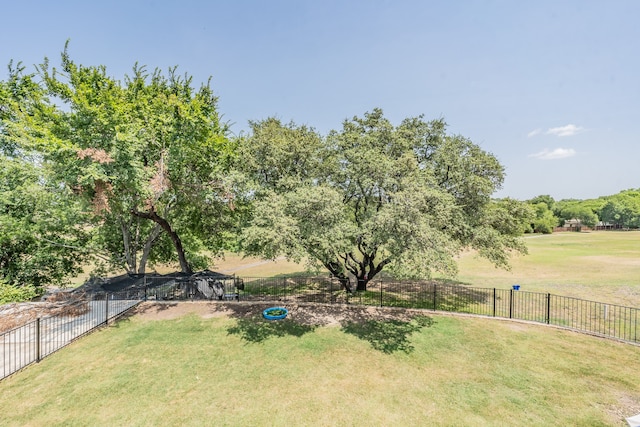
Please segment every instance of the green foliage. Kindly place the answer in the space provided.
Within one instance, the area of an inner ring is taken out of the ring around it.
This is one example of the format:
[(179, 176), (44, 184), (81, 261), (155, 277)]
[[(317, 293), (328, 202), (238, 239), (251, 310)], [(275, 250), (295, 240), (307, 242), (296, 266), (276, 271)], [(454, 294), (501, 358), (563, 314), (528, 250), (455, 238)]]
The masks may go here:
[[(108, 265), (132, 272), (143, 272), (147, 263), (178, 261), (183, 271), (207, 264), (205, 253), (216, 253), (224, 246), (223, 237), (234, 224), (230, 213), (235, 199), (234, 181), (226, 173), (233, 154), (233, 147), (226, 137), (228, 131), (218, 114), (217, 99), (208, 83), (193, 89), (191, 77), (178, 75), (174, 67), (165, 75), (158, 70), (148, 73), (144, 67), (134, 66), (132, 74), (121, 82), (109, 76), (104, 66), (85, 66), (73, 62), (65, 46), (59, 71), (46, 61), (36, 69), (41, 85), (35, 85), (33, 76), (23, 74), (21, 69), (15, 70), (4, 92), (15, 86), (26, 88), (22, 97), (13, 96), (20, 113), (3, 119), (7, 137), (3, 145), (13, 150), (31, 150), (54, 167), (56, 179), (93, 209), (94, 248), (104, 254)], [(50, 98), (63, 105), (53, 105)]]
[(627, 228), (640, 228), (640, 190), (626, 190), (614, 195), (603, 198), (605, 202), (599, 212), (600, 217), (603, 222)]
[(560, 209), (560, 218), (567, 220), (575, 219), (580, 221), (581, 224), (588, 227), (594, 227), (599, 220), (592, 207), (587, 202), (581, 201), (577, 201), (573, 202), (558, 203), (558, 209)]
[(238, 140), (242, 171), (253, 179), (255, 201), (250, 224), (243, 232), (243, 246), (246, 252), (274, 258), (282, 254), (296, 261), (306, 257), (313, 264), (322, 266), (345, 282), (349, 274), (357, 277), (359, 286), (363, 286), (386, 267), (400, 277), (427, 277), (433, 270), (455, 274), (454, 258), (464, 247), (471, 247), (500, 266), (507, 266), (509, 251), (526, 251), (519, 237), (531, 213), (522, 203), (509, 200), (494, 202), (490, 197), (503, 181), (503, 169), (495, 157), (484, 151), (464, 137), (446, 134), (444, 121), (424, 121), (422, 117), (406, 119), (396, 127), (384, 117), (380, 109), (371, 112), (344, 122), (342, 130), (330, 132), (324, 139), (306, 126), (284, 125), (274, 119), (252, 123), (252, 134)]
[[(313, 128), (305, 126), (298, 126), (294, 123), (283, 124), (279, 119), (269, 118), (263, 121), (250, 121), (251, 132), (250, 136), (240, 138), (238, 144), (237, 167), (243, 171), (248, 173), (258, 186), (258, 190), (273, 190), (294, 188), (295, 184), (319, 177), (327, 159), (323, 157), (323, 141)], [(287, 187), (288, 183), (293, 187)]]
[(548, 210), (553, 210), (556, 202), (555, 201), (550, 195), (540, 195), (528, 200), (529, 204), (533, 205), (537, 205), (540, 203), (544, 203), (546, 206)]
[(23, 74), (24, 67), (19, 64), (16, 68), (10, 64), (8, 81), (0, 81), (0, 281), (4, 282), (2, 294), (9, 300), (30, 298), (49, 284), (65, 285), (65, 276), (79, 272), (79, 265), (85, 260), (84, 253), (80, 248), (86, 241), (86, 234), (82, 227), (85, 222), (80, 204), (73, 200), (70, 193), (52, 174), (52, 164), (35, 150), (33, 134), (39, 131), (38, 120), (49, 109), (43, 88), (34, 82), (33, 76)]
[(559, 219), (555, 216), (547, 203), (541, 201), (533, 204), (530, 200), (530, 205), (535, 212), (535, 216), (532, 220), (530, 230), (536, 233), (548, 234), (552, 233), (554, 228), (558, 225)]
[(15, 302), (19, 302), (28, 301), (34, 298), (39, 295), (39, 291), (34, 287), (29, 285), (19, 286), (13, 286), (8, 284), (0, 279), (0, 305)]
[(46, 162), (38, 166), (33, 163), (22, 159), (10, 158), (0, 154), (0, 278), (13, 287), (25, 287), (39, 292), (47, 285), (65, 285), (68, 276), (79, 272), (81, 264), (86, 260), (86, 253), (82, 248), (88, 237), (82, 226), (84, 219), (80, 205), (75, 202), (69, 192), (47, 174)]

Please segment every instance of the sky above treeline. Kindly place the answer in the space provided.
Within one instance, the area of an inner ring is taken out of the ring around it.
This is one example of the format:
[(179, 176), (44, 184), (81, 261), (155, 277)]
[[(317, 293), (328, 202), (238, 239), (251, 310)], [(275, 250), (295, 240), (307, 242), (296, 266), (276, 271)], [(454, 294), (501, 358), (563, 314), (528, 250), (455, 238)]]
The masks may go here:
[[(396, 125), (404, 118), (423, 114), (426, 119), (445, 118), (450, 133), (461, 134), (495, 155), (506, 168), (505, 184), (495, 196), (524, 200), (546, 193), (557, 199), (591, 199), (639, 186), (640, 68), (640, 1), (540, 0), (535, 2), (478, 0), (440, 1), (325, 0), (205, 1), (114, 0), (107, 2), (65, 0), (59, 2), (22, 0), (2, 3), (0, 33), (0, 64), (19, 60), (30, 70), (47, 56), (55, 67), (68, 38), (70, 58), (84, 65), (106, 65), (108, 73), (121, 81), (136, 63), (166, 71), (171, 65), (192, 76), (197, 85), (208, 80), (219, 97), (219, 109), (236, 136), (248, 130), (248, 121), (274, 117), (314, 127), (322, 134), (341, 127), (343, 121), (379, 106)], [(0, 79), (7, 78), (6, 68)]]

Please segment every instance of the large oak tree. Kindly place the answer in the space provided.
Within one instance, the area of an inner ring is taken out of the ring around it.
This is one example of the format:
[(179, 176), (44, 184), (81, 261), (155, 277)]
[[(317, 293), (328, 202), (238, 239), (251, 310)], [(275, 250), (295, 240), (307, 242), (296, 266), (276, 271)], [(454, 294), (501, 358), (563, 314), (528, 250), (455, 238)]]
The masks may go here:
[(252, 220), (242, 236), (245, 252), (273, 258), (282, 255), (298, 260), (304, 258), (325, 268), (346, 284), (350, 275), (356, 278), (358, 290), (365, 290), (368, 282), (386, 268), (403, 277), (428, 277), (433, 270), (452, 274), (456, 272), (455, 258), (464, 248), (472, 248), (498, 266), (507, 267), (511, 251), (526, 252), (521, 236), (530, 211), (521, 203), (510, 199), (495, 201), (490, 198), (503, 182), (503, 168), (495, 157), (463, 136), (447, 134), (443, 120), (425, 121), (422, 117), (408, 118), (395, 127), (378, 108), (371, 112), (344, 122), (341, 130), (322, 137), (310, 128), (272, 119), (252, 123), (251, 133), (239, 141), (241, 168), (254, 179), (256, 187)]

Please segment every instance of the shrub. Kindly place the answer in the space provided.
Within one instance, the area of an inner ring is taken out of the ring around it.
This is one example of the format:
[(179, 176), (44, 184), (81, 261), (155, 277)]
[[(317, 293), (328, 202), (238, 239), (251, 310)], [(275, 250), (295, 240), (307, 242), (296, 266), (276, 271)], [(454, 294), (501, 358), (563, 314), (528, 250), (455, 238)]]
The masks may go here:
[(24, 286), (18, 287), (10, 285), (6, 283), (0, 279), (0, 304), (5, 304), (13, 302), (18, 302), (29, 301), (39, 295), (35, 287), (31, 286)]

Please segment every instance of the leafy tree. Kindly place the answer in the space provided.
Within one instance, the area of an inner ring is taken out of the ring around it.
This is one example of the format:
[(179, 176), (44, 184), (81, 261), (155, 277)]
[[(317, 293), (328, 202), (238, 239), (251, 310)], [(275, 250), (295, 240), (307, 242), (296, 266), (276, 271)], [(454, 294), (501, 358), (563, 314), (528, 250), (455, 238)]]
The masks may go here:
[(613, 224), (619, 226), (623, 226), (627, 221), (627, 217), (629, 214), (621, 204), (615, 201), (607, 201), (600, 211), (600, 216), (603, 222)]
[(108, 76), (104, 66), (83, 66), (72, 61), (65, 46), (60, 71), (51, 67), (47, 59), (36, 71), (50, 97), (29, 100), (38, 105), (38, 114), (29, 117), (23, 116), (17, 123), (22, 138), (42, 153), (44, 158), (56, 165), (57, 178), (92, 206), (96, 233), (94, 243), (109, 252), (110, 265), (124, 267), (130, 272), (144, 272), (147, 262), (177, 260), (183, 272), (190, 273), (194, 266), (206, 265), (205, 249), (215, 252), (221, 247), (222, 234), (231, 220), (229, 207), (235, 198), (226, 171), (233, 149), (227, 138), (227, 126), (220, 120), (216, 99), (208, 82), (196, 90), (192, 86), (192, 77), (177, 75), (175, 67), (165, 75), (157, 69), (152, 74), (137, 65), (123, 83)]
[(542, 201), (537, 203), (528, 202), (533, 207), (535, 214), (533, 221), (531, 224), (531, 231), (538, 233), (549, 234), (553, 232), (554, 227), (558, 225), (558, 218), (553, 213), (546, 202)]
[(399, 126), (393, 126), (378, 108), (370, 113), (345, 121), (341, 130), (332, 132), (324, 139), (312, 129), (294, 124), (283, 125), (274, 118), (252, 123), (252, 134), (239, 140), (243, 171), (253, 177), (257, 185), (252, 220), (242, 236), (246, 253), (273, 257), (283, 255), (296, 260), (306, 257), (314, 264), (325, 268), (345, 284), (350, 274), (358, 280), (358, 290), (366, 290), (366, 284), (385, 268), (402, 277), (426, 277), (433, 271), (456, 272), (454, 258), (465, 246), (474, 248), (497, 265), (507, 267), (510, 251), (526, 252), (526, 248), (519, 237), (530, 213), (524, 204), (513, 200), (491, 201), (491, 195), (503, 182), (503, 168), (495, 158), (464, 137), (446, 134), (444, 121), (424, 121), (422, 117), (405, 119)]
[(594, 227), (597, 223), (599, 221), (598, 217), (591, 208), (583, 204), (577, 203), (573, 203), (562, 208), (561, 213), (561, 217), (566, 220), (573, 219), (579, 220), (581, 224), (587, 227)]
[(640, 227), (640, 191), (636, 190), (626, 190), (617, 194), (603, 198), (605, 202), (599, 212), (602, 221), (628, 228), (636, 228)]
[(33, 293), (41, 293), (45, 285), (66, 285), (68, 276), (81, 272), (81, 262), (86, 259), (86, 253), (82, 248), (88, 238), (82, 227), (82, 210), (72, 199), (68, 191), (49, 179), (44, 168), (23, 160), (0, 155), (0, 281), (11, 287), (33, 289)]
[(32, 297), (42, 292), (46, 285), (63, 285), (67, 283), (67, 277), (80, 271), (81, 264), (86, 258), (86, 252), (83, 247), (88, 238), (85, 228), (86, 221), (83, 206), (74, 200), (71, 193), (51, 175), (51, 164), (24, 144), (18, 129), (22, 126), (33, 126), (33, 118), (43, 106), (40, 101), (45, 97), (44, 91), (31, 77), (20, 74), (23, 68), (20, 64), (15, 67), (9, 65), (9, 79), (0, 82), (0, 286), (1, 300), (6, 301)]
[(529, 200), (528, 203), (532, 205), (536, 205), (540, 203), (544, 203), (546, 206), (548, 210), (553, 210), (556, 202), (555, 201), (552, 196), (548, 195), (539, 195)]

